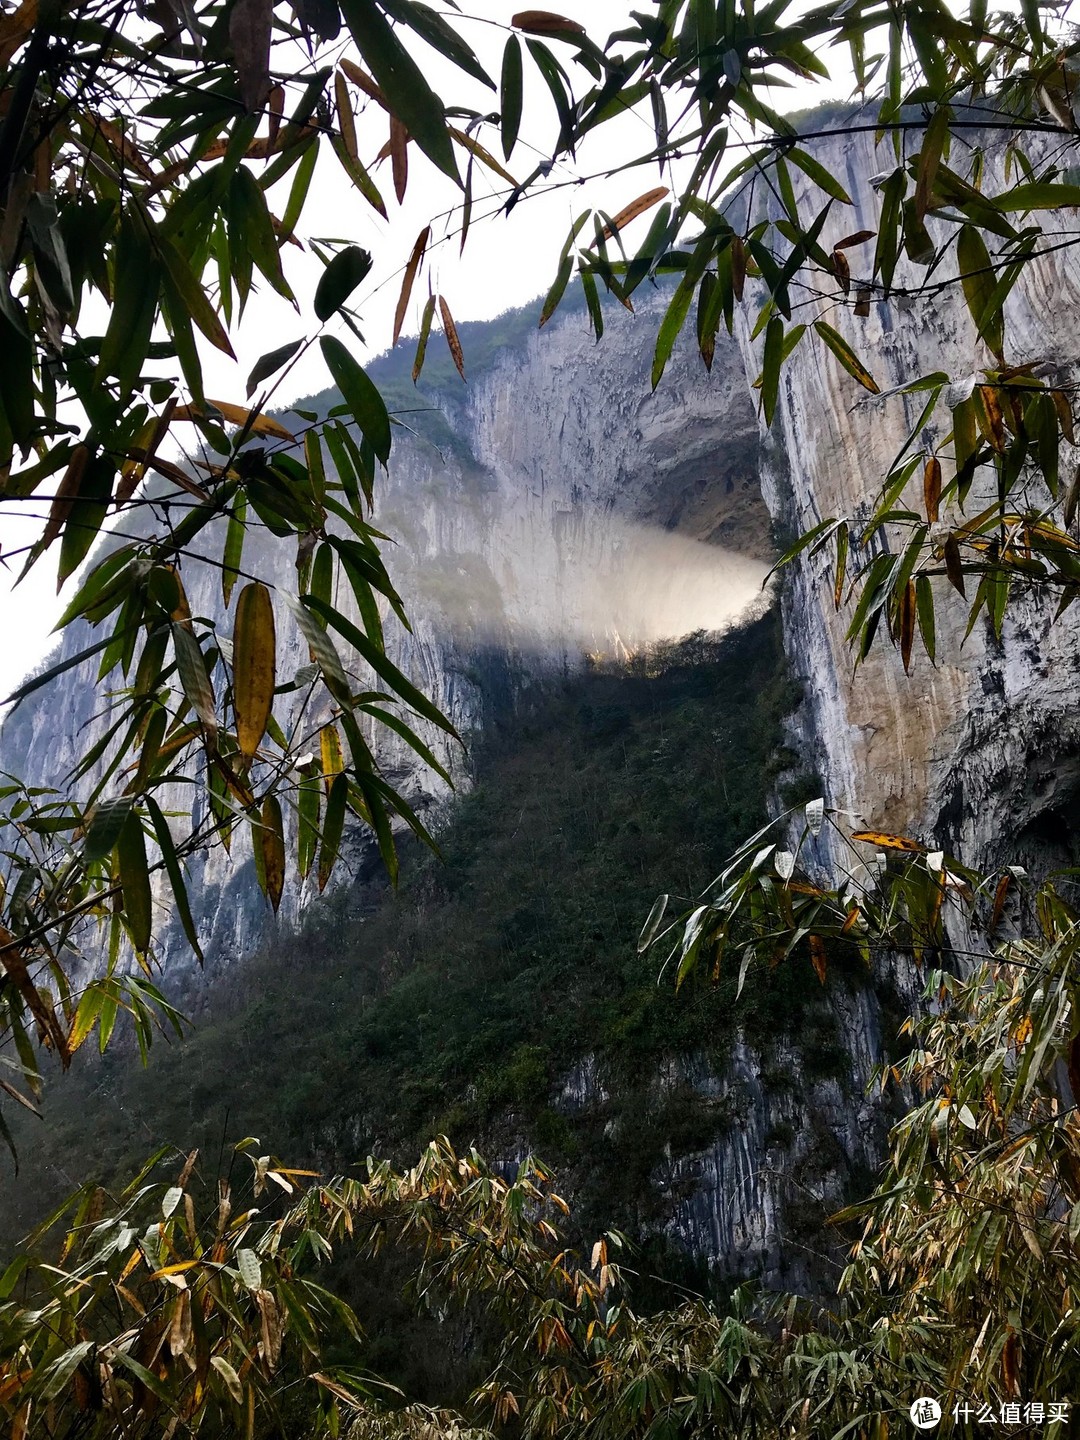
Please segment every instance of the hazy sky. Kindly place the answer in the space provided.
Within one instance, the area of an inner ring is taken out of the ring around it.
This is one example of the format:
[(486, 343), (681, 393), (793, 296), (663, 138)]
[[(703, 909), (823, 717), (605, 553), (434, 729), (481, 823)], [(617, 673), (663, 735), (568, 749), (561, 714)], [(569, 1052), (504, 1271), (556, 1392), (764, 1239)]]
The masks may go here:
[[(419, 231), (432, 220), (433, 281), (458, 320), (490, 318), (545, 291), (554, 276), (559, 251), (573, 218), (592, 204), (612, 213), (658, 182), (655, 168), (631, 171), (605, 181), (586, 178), (647, 150), (652, 142), (652, 125), (638, 115), (602, 127), (603, 140), (582, 147), (575, 164), (559, 162), (549, 181), (570, 181), (547, 194), (523, 200), (508, 217), (484, 215), (497, 210), (504, 183), (479, 164), (474, 167), (475, 192), (473, 222), (463, 256), (459, 255), (460, 193), (410, 146), (410, 181), (403, 205), (395, 203), (388, 161), (374, 172), (390, 214), (384, 222), (353, 189), (328, 147), (321, 152), (300, 233), (357, 243), (372, 251), (376, 263), (368, 280), (354, 298), (371, 356), (389, 346), (402, 269)], [(310, 299), (323, 267), (312, 254), (287, 245), (282, 258), (300, 304), (301, 315), (266, 287), (252, 297), (242, 323), (231, 333), (237, 363), (205, 346), (206, 393), (213, 398), (243, 401), (246, 376), (260, 354), (311, 331)], [(55, 642), (49, 633), (64, 600), (55, 596), (55, 556), (50, 552), (19, 587), (12, 589), (20, 561), (0, 573), (0, 699), (7, 693)], [(527, 74), (522, 138), (508, 168), (520, 179), (545, 157), (541, 144), (555, 133), (553, 108), (543, 82)], [(491, 74), (498, 77), (508, 18), (519, 7), (510, 0), (474, 0), (469, 21), (455, 17)], [(498, 106), (496, 96), (428, 52), (422, 57), (446, 103), (471, 103), (481, 110)], [(311, 348), (270, 403), (277, 405), (320, 390), (329, 382), (317, 347)], [(7, 553), (39, 534), (44, 507), (32, 510), (21, 524), (0, 506), (0, 552)], [(599, 42), (624, 22), (631, 0), (590, 0), (588, 31)], [(386, 116), (371, 104), (357, 120), (362, 159), (371, 160), (386, 140)], [(427, 277), (417, 285), (404, 330), (415, 333), (427, 291)], [(479, 136), (501, 158), (496, 127), (484, 127)], [(280, 213), (285, 197), (271, 194), (271, 208)], [(354, 350), (357, 342), (340, 326), (339, 331)], [(801, 103), (793, 91), (788, 103)], [(437, 333), (431, 344), (445, 343)]]

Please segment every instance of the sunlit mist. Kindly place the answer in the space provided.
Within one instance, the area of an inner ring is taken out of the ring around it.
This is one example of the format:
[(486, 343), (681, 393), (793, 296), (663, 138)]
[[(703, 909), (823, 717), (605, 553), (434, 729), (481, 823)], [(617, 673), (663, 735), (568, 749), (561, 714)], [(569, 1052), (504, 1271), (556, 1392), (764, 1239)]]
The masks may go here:
[(524, 649), (569, 649), (624, 658), (642, 645), (695, 632), (725, 630), (761, 597), (767, 566), (760, 561), (685, 536), (584, 508), (553, 513), (548, 524), (532, 523), (520, 514), (499, 520), (482, 553), (471, 551), (400, 554), (394, 567), (409, 610), (461, 641), (515, 645)]

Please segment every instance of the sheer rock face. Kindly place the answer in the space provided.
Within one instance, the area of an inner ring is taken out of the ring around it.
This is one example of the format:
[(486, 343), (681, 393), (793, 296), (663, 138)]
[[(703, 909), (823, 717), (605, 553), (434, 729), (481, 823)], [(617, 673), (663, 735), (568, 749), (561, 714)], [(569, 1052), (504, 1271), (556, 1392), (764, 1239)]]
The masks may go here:
[[(1059, 594), (1027, 599), (1011, 608), (1000, 644), (983, 617), (965, 641), (968, 606), (943, 580), (937, 583), (937, 668), (916, 643), (911, 675), (905, 677), (898, 653), (880, 636), (858, 671), (845, 637), (853, 606), (833, 612), (833, 555), (831, 547), (817, 557), (798, 561), (783, 597), (787, 651), (809, 699), (800, 716), (801, 742), (823, 778), (827, 799), (860, 826), (915, 835), (976, 865), (1017, 858), (1037, 869), (1076, 860), (1065, 817), (1080, 780), (1080, 715), (1075, 704), (1080, 668), (1076, 608), (1052, 625)], [(792, 537), (831, 515), (865, 521), (880, 482), (920, 419), (925, 393), (871, 398), (817, 338), (807, 333), (784, 372), (774, 432), (763, 443), (762, 486), (775, 522)], [(801, 307), (796, 320), (824, 319), (842, 332), (884, 391), (939, 370), (959, 381), (993, 359), (977, 341), (959, 287), (918, 299), (896, 295), (862, 320), (836, 306)], [(1075, 383), (1080, 350), (1075, 321), (1080, 309), (1080, 271), (1074, 247), (1065, 247), (1028, 266), (1006, 309), (1008, 363), (1044, 362), (1063, 383)], [(829, 242), (863, 228), (876, 231), (879, 204), (870, 180), (896, 164), (891, 147), (866, 134), (811, 141), (814, 154), (848, 189), (856, 208), (834, 206), (824, 234)], [(914, 445), (942, 444), (952, 424), (944, 405)], [(998, 141), (988, 135), (985, 189), (992, 194), (1002, 179)], [(854, 290), (872, 262), (873, 240), (849, 251)], [(897, 505), (923, 514), (921, 468)], [(747, 308), (741, 338), (749, 373), (760, 368), (760, 343), (749, 341)], [(902, 261), (895, 278), (898, 289), (921, 282), (925, 273)], [(1067, 482), (1079, 456), (1063, 444), (1060, 471)], [(978, 479), (966, 507), (969, 516), (980, 511)], [(894, 550), (906, 539), (897, 526), (888, 539)], [(804, 188), (807, 211), (823, 197)], [(1033, 485), (1031, 504), (1045, 499)]]

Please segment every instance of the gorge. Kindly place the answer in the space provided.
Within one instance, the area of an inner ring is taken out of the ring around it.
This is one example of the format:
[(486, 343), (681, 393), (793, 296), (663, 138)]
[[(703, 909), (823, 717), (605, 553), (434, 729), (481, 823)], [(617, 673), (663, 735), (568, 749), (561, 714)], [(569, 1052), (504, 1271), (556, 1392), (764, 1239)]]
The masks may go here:
[[(1052, 609), (1034, 598), (1009, 615), (1001, 643), (982, 622), (965, 638), (962, 606), (941, 601), (936, 668), (920, 655), (908, 676), (891, 646), (879, 641), (856, 671), (845, 637), (851, 605), (833, 609), (828, 553), (800, 558), (776, 581), (772, 613), (758, 591), (775, 550), (829, 514), (865, 518), (871, 491), (918, 415), (919, 397), (865, 398), (829, 352), (805, 338), (784, 371), (776, 426), (760, 432), (752, 382), (761, 365), (761, 341), (749, 337), (749, 304), (706, 373), (686, 337), (654, 394), (647, 380), (663, 294), (612, 317), (597, 346), (580, 303), (536, 334), (534, 312), (464, 329), (469, 386), (432, 366), (418, 405), (395, 357), (374, 364), (371, 375), (416, 434), (398, 436), (375, 520), (398, 543), (387, 559), (414, 626), (391, 639), (396, 663), (492, 761), (479, 775), (471, 824), (489, 792), (525, 803), (549, 753), (575, 763), (551, 738), (559, 731), (623, 754), (630, 787), (637, 761), (675, 770), (680, 744), (745, 746), (759, 781), (740, 794), (743, 836), (772, 810), (822, 794), (851, 828), (903, 832), (976, 864), (1011, 860), (1036, 872), (1076, 860), (1075, 798), (1080, 772), (1076, 609), (1051, 625)], [(771, 1286), (820, 1287), (834, 1262), (823, 1221), (876, 1171), (889, 1113), (864, 1091), (919, 983), (909, 965), (883, 961), (878, 974), (851, 974), (822, 989), (806, 970), (781, 973), (776, 1012), (744, 1016), (729, 989), (713, 1000), (656, 1000), (703, 1008), (676, 1047), (653, 1033), (641, 1045), (639, 1074), (619, 1064), (617, 1025), (587, 1033), (603, 985), (576, 1006), (583, 1027), (568, 1050), (508, 1025), (474, 1078), (501, 1077), (481, 1106), (458, 1070), (434, 1080), (401, 1135), (391, 1134), (389, 1100), (380, 1114), (343, 1081), (329, 1107), (294, 1098), (290, 1139), (302, 1135), (304, 1110), (319, 1117), (307, 1139), (317, 1157), (408, 1141), (436, 1119), (512, 1161), (534, 1148), (601, 1192), (627, 1159), (626, 1131), (640, 1131), (644, 1190), (616, 1221), (724, 1279), (753, 1275)], [(266, 990), (285, 1007), (309, 946), (363, 948), (364, 927), (400, 952), (390, 970), (355, 985), (320, 968), (332, 1005), (390, 1010), (410, 994), (409, 951), (382, 912), (370, 847), (355, 841), (338, 892), (320, 903), (310, 885), (288, 889), (275, 927), (241, 847), (192, 867), (192, 895), (209, 978), (197, 974), (176, 925), (162, 929), (164, 979), (203, 1028), (212, 1027), (215, 987), (233, 983), (226, 1036), (259, 1026), (259, 966), (275, 948), (292, 957)], [(956, 371), (974, 352), (974, 334), (961, 296), (945, 294), (895, 312), (892, 300), (847, 325), (885, 392), (929, 370)], [(103, 730), (83, 674), (75, 669), (49, 690), (48, 717), (29, 700), (3, 724), (0, 765), (31, 780), (54, 784)], [(1080, 272), (1067, 249), (1028, 268), (1008, 310), (1025, 360), (1049, 356), (1062, 375), (1074, 374)], [(816, 142), (820, 162), (845, 179), (858, 208), (843, 228), (873, 227), (881, 157), (869, 133)], [(388, 736), (378, 748), (389, 775), (455, 848), (455, 813), (442, 783)], [(165, 1075), (179, 1114), (195, 1115), (200, 1050), (179, 1048)], [(736, 624), (726, 642), (703, 644), (699, 671), (676, 646), (654, 664), (655, 643)], [(218, 613), (217, 573), (189, 566), (184, 578), (194, 614)], [(397, 907), (432, 923), (439, 880), (424, 871)], [(617, 944), (627, 956), (654, 895), (642, 884), (639, 910), (620, 902)], [(517, 959), (556, 926), (545, 911), (502, 942)], [(474, 778), (458, 749), (430, 728), (424, 737), (468, 792)], [(281, 1105), (237, 1090), (234, 1124), (264, 1123)], [(84, 1082), (124, 1103), (123, 1056)], [(712, 737), (703, 714), (736, 701), (745, 713), (728, 733)], [(534, 747), (526, 788), (513, 789), (509, 749)], [(594, 930), (608, 918), (575, 915), (585, 968)], [(68, 1116), (40, 1163), (54, 1167), (74, 1129)], [(592, 848), (603, 849), (606, 799), (599, 777)], [(668, 781), (674, 815), (702, 774)], [(638, 1005), (651, 955), (623, 983)], [(439, 1008), (437, 966), (424, 993), (430, 1010)], [(294, 1066), (287, 1036), (279, 1036), (281, 1070)], [(670, 708), (675, 738), (664, 752), (662, 720)], [(835, 858), (824, 841), (814, 861), (826, 872)], [(558, 1024), (559, 996), (546, 999), (547, 1025)], [(615, 662), (630, 672), (622, 699)], [(388, 1063), (376, 1046), (363, 1064)], [(467, 966), (442, 977), (462, 985)]]

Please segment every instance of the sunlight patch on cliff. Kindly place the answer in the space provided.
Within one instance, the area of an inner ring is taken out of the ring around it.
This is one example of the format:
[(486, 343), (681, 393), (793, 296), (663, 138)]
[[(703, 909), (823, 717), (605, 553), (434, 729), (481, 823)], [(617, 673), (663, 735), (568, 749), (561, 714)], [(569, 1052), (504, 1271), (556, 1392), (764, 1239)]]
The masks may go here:
[(556, 512), (550, 525), (526, 535), (493, 535), (485, 554), (444, 554), (415, 566), (402, 587), (412, 612), (423, 611), (466, 643), (512, 644), (526, 650), (576, 649), (590, 654), (625, 659), (643, 645), (700, 631), (718, 632), (751, 615), (763, 601), (762, 585), (769, 568), (760, 561), (682, 534), (582, 510)]

